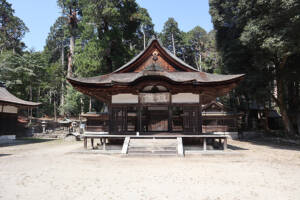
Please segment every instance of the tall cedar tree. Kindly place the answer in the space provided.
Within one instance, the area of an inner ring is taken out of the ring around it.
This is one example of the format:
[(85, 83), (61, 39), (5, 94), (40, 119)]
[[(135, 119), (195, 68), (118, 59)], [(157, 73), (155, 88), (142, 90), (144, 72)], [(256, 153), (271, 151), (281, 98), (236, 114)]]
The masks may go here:
[(180, 54), (183, 41), (183, 38), (182, 33), (179, 28), (178, 25), (178, 24), (174, 18), (168, 18), (168, 19), (165, 23), (161, 35), (160, 33), (160, 37), (165, 47), (175, 55), (181, 56), (180, 55), (182, 54)]
[[(210, 11), (216, 31), (216, 36), (219, 50), (221, 51), (226, 70), (237, 73), (243, 72), (248, 74), (248, 78), (245, 82), (249, 88), (253, 88), (254, 94), (258, 91), (263, 91), (266, 93), (272, 91), (267, 87), (276, 81), (277, 95), (272, 94), (273, 98), (280, 110), (285, 127), (288, 135), (294, 135), (295, 131), (288, 112), (287, 99), (285, 88), (287, 88), (287, 81), (292, 74), (297, 72), (292, 70), (289, 64), (293, 56), (299, 54), (300, 48), (300, 2), (297, 0), (286, 0), (254, 1), (238, 0), (234, 1), (210, 0)], [(249, 96), (253, 95), (250, 92)]]
[(27, 28), (22, 20), (14, 15), (14, 10), (12, 9), (12, 5), (5, 0), (0, 0), (0, 53), (4, 53), (2, 52), (6, 50), (12, 50), (15, 54), (15, 52), (20, 53), (25, 46), (25, 45), (21, 40), (24, 36), (27, 31), (28, 33), (28, 28)]
[(68, 20), (68, 27), (70, 38), (70, 42), (68, 56), (68, 65), (67, 76), (71, 77), (73, 72), (74, 57), (75, 51), (75, 42), (78, 32), (78, 14), (80, 14), (81, 10), (79, 4), (80, 3), (79, 0), (57, 0), (58, 5), (60, 6), (64, 15), (67, 16)]
[[(84, 57), (79, 55), (78, 62), (81, 62), (81, 68), (85, 65), (90, 65), (87, 67), (92, 67), (95, 72), (108, 73), (119, 67), (129, 60), (133, 56), (130, 47), (135, 37), (141, 22), (138, 16), (138, 6), (134, 0), (126, 0), (128, 1), (118, 0), (113, 1), (107, 0), (81, 0), (82, 13), (83, 15), (81, 24), (84, 28), (81, 39), (82, 43), (81, 54), (84, 54)], [(79, 69), (79, 71), (83, 71), (84, 69)], [(95, 52), (97, 55), (94, 56)]]

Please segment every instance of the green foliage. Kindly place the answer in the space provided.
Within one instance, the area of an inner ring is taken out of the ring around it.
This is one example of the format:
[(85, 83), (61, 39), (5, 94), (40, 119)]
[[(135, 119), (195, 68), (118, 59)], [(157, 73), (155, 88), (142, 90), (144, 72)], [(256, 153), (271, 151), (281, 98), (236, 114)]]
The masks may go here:
[(217, 66), (216, 65), (215, 61), (217, 58), (217, 54), (214, 47), (214, 37), (212, 33), (208, 34), (207, 34), (205, 30), (199, 26), (197, 26), (188, 32), (184, 35), (184, 47), (186, 59), (189, 64), (198, 68), (199, 70), (213, 72)]
[[(287, 104), (288, 99), (299, 98), (295, 92), (291, 92), (284, 88), (290, 88), (293, 90), (291, 85), (299, 86), (299, 78), (295, 79), (295, 74), (299, 73), (297, 69), (298, 64), (295, 59), (299, 54), (300, 50), (299, 40), (300, 36), (300, 4), (298, 0), (275, 0), (265, 1), (261, 0), (255, 1), (247, 1), (243, 0), (233, 1), (210, 0), (210, 11), (216, 31), (217, 44), (218, 48), (221, 53), (224, 64), (223, 72), (246, 73), (247, 77), (238, 91), (245, 96), (248, 101), (254, 101), (266, 106), (270, 100), (272, 95), (276, 104), (280, 109), (287, 132), (293, 132), (293, 127), (288, 116), (288, 108), (293, 106)], [(276, 86), (277, 95), (273, 95)]]
[[(183, 36), (178, 26), (178, 24), (174, 18), (168, 18), (168, 19), (165, 23), (161, 34), (159, 35), (162, 42), (167, 49), (171, 52), (176, 52), (176, 55), (180, 56), (181, 47), (183, 43)], [(173, 47), (173, 41), (174, 39), (174, 44), (175, 50)]]
[[(76, 63), (84, 64), (76, 67), (83, 68), (92, 68), (94, 72), (103, 72), (108, 73), (116, 69), (122, 65), (132, 57), (133, 53), (130, 47), (140, 25), (141, 21), (138, 14), (138, 6), (134, 0), (123, 1), (119, 0), (115, 1), (103, 0), (82, 0), (80, 4), (82, 9), (82, 20), (80, 24), (82, 28), (81, 45), (78, 54), (82, 54), (76, 57)], [(77, 73), (84, 71), (83, 69), (78, 69)], [(98, 56), (93, 56), (97, 52)], [(79, 60), (86, 58), (88, 60)], [(94, 65), (98, 62), (98, 66)], [(97, 49), (96, 52), (91, 52)]]
[(15, 54), (11, 52), (5, 52), (0, 56), (1, 63), (0, 72), (0, 79), (7, 83), (8, 88), (12, 89), (12, 91), (16, 91), (15, 94), (20, 97), (25, 99), (29, 99), (30, 93), (30, 87), (38, 86), (41, 81), (41, 76), (43, 75), (45, 68), (45, 63), (41, 54), (40, 53), (26, 52), (22, 55)]
[(68, 85), (65, 100), (66, 103), (63, 105), (62, 109), (64, 109), (64, 110), (67, 115), (71, 115), (75, 116), (79, 114), (80, 114), (81, 106), (80, 98), (85, 98), (82, 93), (80, 93), (74, 89), (71, 85)]
[(46, 43), (44, 51), (49, 56), (48, 58), (50, 63), (54, 63), (59, 61), (61, 58), (62, 51), (65, 51), (64, 53), (64, 57), (66, 57), (66, 51), (67, 53), (66, 48), (69, 42), (68, 35), (66, 34), (67, 30), (67, 18), (65, 17), (59, 17), (54, 24), (50, 27), (50, 31), (46, 40)]
[(28, 33), (28, 28), (27, 28), (22, 20), (14, 15), (14, 11), (12, 8), (10, 3), (9, 3), (5, 0), (0, 0), (0, 51), (2, 52), (6, 50), (12, 50), (20, 53), (22, 49), (23, 49), (25, 45), (21, 40), (24, 36), (27, 31)]
[(136, 31), (135, 35), (136, 36), (132, 38), (132, 46), (134, 46), (134, 53), (136, 54), (143, 50), (149, 40), (155, 35), (154, 30), (154, 25), (152, 22), (152, 20), (148, 12), (145, 8), (138, 7), (137, 16), (137, 20), (141, 21), (140, 22), (140, 24)]

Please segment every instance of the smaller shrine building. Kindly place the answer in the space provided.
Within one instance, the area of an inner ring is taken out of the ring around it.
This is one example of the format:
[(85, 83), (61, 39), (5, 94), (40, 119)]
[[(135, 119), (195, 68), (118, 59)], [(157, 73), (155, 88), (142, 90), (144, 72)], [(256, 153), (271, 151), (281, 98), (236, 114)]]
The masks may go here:
[(32, 108), (36, 107), (40, 105), (40, 103), (37, 103), (23, 100), (18, 98), (9, 92), (6, 88), (4, 83), (0, 82), (0, 136), (3, 135), (15, 135), (17, 130), (18, 110), (24, 108)]

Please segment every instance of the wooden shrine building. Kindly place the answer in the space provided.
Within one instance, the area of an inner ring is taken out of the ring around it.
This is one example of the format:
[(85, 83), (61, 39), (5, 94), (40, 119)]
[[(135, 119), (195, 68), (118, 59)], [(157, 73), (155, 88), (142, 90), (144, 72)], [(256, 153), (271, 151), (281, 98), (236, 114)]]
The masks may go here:
[(237, 132), (239, 128), (238, 121), (241, 121), (242, 115), (243, 117), (243, 113), (240, 113), (234, 112), (225, 106), (221, 103), (219, 102), (213, 101), (203, 106), (202, 107), (202, 132), (204, 133), (219, 132)]
[(137, 131), (141, 135), (164, 133), (167, 134), (182, 134), (197, 135), (202, 133), (202, 105), (208, 103), (217, 97), (224, 95), (237, 86), (242, 79), (244, 75), (220, 75), (201, 72), (187, 64), (171, 53), (156, 39), (152, 39), (145, 50), (144, 50), (126, 64), (109, 74), (94, 77), (84, 78), (76, 78), (68, 77), (67, 80), (79, 91), (87, 95), (92, 96), (106, 103), (108, 107), (108, 115), (109, 121), (108, 126), (108, 134), (124, 135), (135, 134)]
[(4, 84), (5, 83), (0, 82), (0, 136), (3, 135), (15, 135), (17, 131), (17, 127), (18, 111), (21, 108), (31, 108), (36, 107), (40, 105), (40, 103), (37, 103), (23, 100), (18, 98), (9, 92), (6, 88)]

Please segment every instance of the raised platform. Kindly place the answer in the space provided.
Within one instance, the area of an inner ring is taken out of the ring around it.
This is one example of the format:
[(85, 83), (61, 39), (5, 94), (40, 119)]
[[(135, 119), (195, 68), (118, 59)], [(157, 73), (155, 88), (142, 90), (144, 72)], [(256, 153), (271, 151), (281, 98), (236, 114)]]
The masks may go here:
[(203, 140), (203, 146), (202, 150), (205, 151), (207, 150), (207, 139), (219, 139), (219, 143), (221, 144), (221, 140), (223, 140), (223, 151), (227, 150), (227, 141), (228, 137), (227, 135), (215, 134), (192, 135), (178, 134), (165, 134), (159, 133), (161, 134), (141, 135), (122, 135), (106, 134), (100, 133), (102, 134), (92, 133), (87, 132), (83, 135), (84, 141), (84, 148), (87, 149), (87, 142), (89, 138), (91, 142), (92, 149), (94, 149), (94, 139), (100, 139), (100, 144), (103, 145), (103, 149), (106, 150), (106, 145), (107, 139), (111, 139), (116, 138), (124, 139), (124, 141), (122, 149), (122, 154), (127, 155), (131, 140), (136, 140), (134, 141), (149, 139), (173, 139), (177, 140), (177, 155), (182, 156), (184, 156), (184, 146), (182, 140), (184, 138), (202, 138)]

